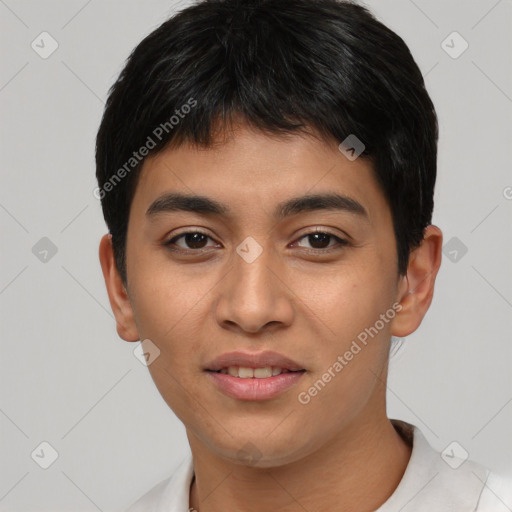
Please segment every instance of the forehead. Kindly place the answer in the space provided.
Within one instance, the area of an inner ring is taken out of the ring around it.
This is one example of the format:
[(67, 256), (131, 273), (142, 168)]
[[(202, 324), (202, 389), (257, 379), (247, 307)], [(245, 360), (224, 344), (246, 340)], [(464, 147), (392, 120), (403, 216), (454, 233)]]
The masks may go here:
[(145, 213), (154, 201), (164, 194), (174, 192), (211, 198), (228, 207), (228, 215), (275, 215), (277, 204), (281, 205), (288, 199), (305, 195), (336, 193), (362, 204), (370, 219), (382, 215), (382, 208), (387, 209), (387, 203), (375, 178), (371, 159), (361, 158), (351, 161), (339, 150), (337, 141), (304, 134), (269, 135), (241, 124), (229, 132), (225, 132), (210, 147), (199, 147), (190, 143), (184, 143), (177, 147), (170, 147), (146, 159), (142, 168), (132, 206), (139, 213)]

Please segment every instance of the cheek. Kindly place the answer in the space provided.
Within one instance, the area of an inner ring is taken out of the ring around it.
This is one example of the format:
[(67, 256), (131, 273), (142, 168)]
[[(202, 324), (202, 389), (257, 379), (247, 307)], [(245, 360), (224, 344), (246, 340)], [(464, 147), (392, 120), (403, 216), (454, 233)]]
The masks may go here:
[[(312, 372), (309, 377), (298, 390), (297, 400), (302, 422), (302, 432), (309, 432), (313, 438), (320, 428), (325, 438), (333, 436), (347, 425), (373, 402), (375, 397), (383, 395), (385, 388), (382, 383), (389, 350), (389, 329), (391, 324), (383, 322), (380, 316), (390, 310), (391, 305), (380, 297), (376, 297), (364, 286), (352, 286), (345, 288), (347, 293), (325, 303), (323, 315), (330, 319), (328, 335), (319, 335), (315, 343), (317, 356)], [(319, 332), (325, 333), (325, 329), (320, 328)], [(389, 314), (388, 322), (392, 319)]]
[[(303, 314), (308, 316), (311, 323), (307, 329), (315, 334), (316, 354), (309, 385), (320, 380), (317, 387), (321, 389), (313, 400), (319, 404), (325, 399), (339, 411), (357, 409), (353, 404), (364, 403), (375, 384), (378, 375), (382, 372), (387, 360), (391, 322), (395, 315), (393, 307), (394, 274), (380, 267), (376, 258), (373, 263), (362, 261), (361, 265), (338, 269), (336, 273), (316, 279), (307, 279), (301, 292), (304, 304)], [(303, 385), (301, 391), (307, 391)]]
[(195, 392), (198, 363), (198, 355), (204, 344), (204, 333), (201, 333), (201, 327), (204, 323), (204, 310), (207, 298), (203, 290), (209, 290), (211, 286), (203, 287), (204, 278), (191, 279), (181, 273), (160, 269), (150, 274), (142, 272), (134, 282), (134, 310), (141, 339), (150, 339), (160, 350), (159, 356), (148, 367), (151, 376), (162, 397), (180, 418), (186, 418), (190, 410), (194, 409), (193, 397)]
[[(192, 272), (188, 268), (186, 272), (165, 261), (147, 258), (139, 260), (133, 271), (130, 285), (132, 292), (131, 296), (134, 313), (137, 319), (140, 334), (148, 338), (154, 338), (162, 343), (166, 340), (173, 339), (183, 330), (185, 325), (188, 327), (197, 325), (194, 319), (201, 307), (202, 299), (206, 297), (210, 288), (207, 272)], [(191, 339), (194, 333), (190, 332)]]
[(355, 264), (340, 265), (328, 271), (324, 268), (313, 273), (295, 271), (293, 275), (289, 275), (290, 286), (296, 295), (298, 305), (304, 315), (317, 324), (317, 331), (322, 330), (325, 334), (326, 345), (332, 345), (334, 350), (341, 350), (346, 342), (354, 338), (364, 329), (374, 324), (381, 314), (391, 307), (394, 299), (395, 275), (380, 264), (380, 260), (376, 257), (372, 259), (367, 258)]

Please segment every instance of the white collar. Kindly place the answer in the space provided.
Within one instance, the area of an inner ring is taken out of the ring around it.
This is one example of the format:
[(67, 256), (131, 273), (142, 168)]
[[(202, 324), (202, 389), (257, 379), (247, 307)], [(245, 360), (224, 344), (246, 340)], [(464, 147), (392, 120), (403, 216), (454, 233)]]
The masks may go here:
[[(402, 421), (391, 420), (398, 432), (413, 445), (411, 457), (401, 482), (393, 494), (376, 512), (484, 512), (498, 510), (480, 506), (490, 500), (499, 505), (503, 500), (496, 500), (494, 491), (485, 484), (491, 474), (493, 481), (499, 481), (502, 486), (502, 480), (497, 480), (497, 476), (478, 464), (468, 460), (464, 462), (456, 469), (452, 469), (431, 446), (418, 428)], [(130, 507), (126, 512), (185, 512), (189, 510), (189, 499), (190, 487), (194, 474), (192, 454), (189, 454), (182, 462), (171, 477), (163, 480)], [(507, 493), (511, 491), (507, 483)]]
[[(434, 512), (474, 512), (488, 476), (488, 471), (477, 463), (470, 461), (464, 462), (455, 470), (445, 462), (439, 453), (432, 448), (420, 430), (416, 427), (402, 421), (392, 420), (394, 427), (402, 436), (411, 440), (413, 449), (405, 472), (398, 486), (392, 495), (376, 512)], [(453, 461), (458, 460), (454, 455)]]

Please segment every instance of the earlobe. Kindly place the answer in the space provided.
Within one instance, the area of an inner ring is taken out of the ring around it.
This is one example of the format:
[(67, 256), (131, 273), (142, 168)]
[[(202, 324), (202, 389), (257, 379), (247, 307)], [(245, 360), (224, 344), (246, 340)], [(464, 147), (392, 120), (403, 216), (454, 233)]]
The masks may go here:
[(110, 304), (116, 320), (116, 328), (119, 335), (123, 340), (131, 342), (140, 340), (135, 322), (132, 306), (127, 292), (115, 263), (113, 248), (111, 239), (112, 235), (106, 234), (101, 238), (99, 249), (99, 257), (106, 286)]
[(393, 321), (392, 330), (392, 335), (399, 337), (407, 336), (417, 329), (429, 308), (433, 297), (435, 280), (441, 263), (442, 241), (442, 231), (434, 225), (428, 225), (424, 232), (424, 237), (419, 247), (411, 252), (406, 275), (402, 277), (399, 287), (398, 300), (403, 307)]

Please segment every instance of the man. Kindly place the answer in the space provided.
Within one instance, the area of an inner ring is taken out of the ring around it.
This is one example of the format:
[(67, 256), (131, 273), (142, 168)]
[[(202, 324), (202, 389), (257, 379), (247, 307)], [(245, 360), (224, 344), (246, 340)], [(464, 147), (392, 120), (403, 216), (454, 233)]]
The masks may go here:
[(97, 139), (98, 192), (110, 233), (101, 239), (100, 259), (119, 335), (128, 342), (142, 340), (150, 373), (164, 400), (184, 424), (192, 453), (172, 478), (164, 480), (136, 503), (129, 511), (236, 510), (453, 511), (498, 510), (494, 489), (506, 484), (477, 464), (467, 461), (455, 471), (444, 462), (415, 427), (386, 416), (386, 383), (391, 336), (405, 337), (417, 329), (430, 305), (441, 258), (442, 232), (431, 224), (436, 167), (438, 129), (436, 115), (419, 70), (403, 40), (357, 4), (332, 0), (213, 1), (189, 6), (158, 27), (137, 46), (111, 90)]

